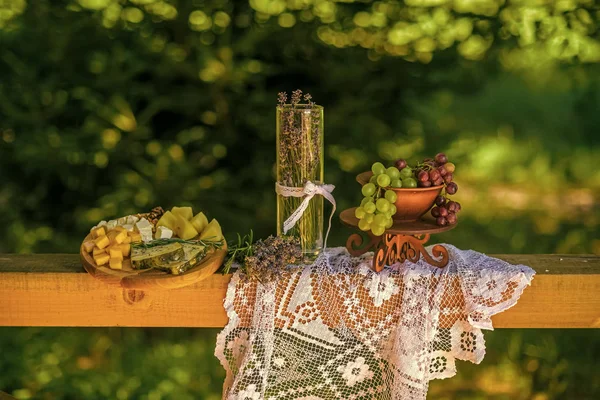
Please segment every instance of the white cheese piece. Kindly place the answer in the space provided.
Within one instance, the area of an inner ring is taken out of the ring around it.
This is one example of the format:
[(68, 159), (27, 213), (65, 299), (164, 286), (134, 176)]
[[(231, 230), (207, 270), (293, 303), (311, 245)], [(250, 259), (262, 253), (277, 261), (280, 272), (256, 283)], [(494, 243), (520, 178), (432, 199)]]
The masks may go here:
[(142, 241), (145, 243), (151, 242), (153, 240), (152, 231), (150, 230), (146, 230), (139, 232), (141, 233)]
[(131, 215), (127, 217), (127, 219), (126, 223), (129, 225), (135, 225), (139, 220), (139, 218), (137, 216)]
[(138, 231), (142, 237), (142, 238), (147, 237), (149, 237), (151, 241), (153, 237), (153, 230), (151, 226), (146, 226), (148, 227), (143, 227), (142, 229), (138, 229)]
[(140, 235), (144, 236), (144, 235), (148, 236), (153, 237), (153, 232), (151, 228), (149, 228), (139, 231)]
[(105, 220), (102, 221), (96, 226), (99, 227), (107, 225), (107, 221), (103, 221)]
[(172, 238), (173, 234), (173, 231), (163, 226), (159, 226), (156, 231), (155, 238), (158, 239), (168, 239)]
[(112, 220), (108, 221), (107, 225), (107, 229), (110, 229), (108, 230), (114, 229), (117, 225), (117, 221), (115, 220)]
[(149, 227), (150, 231), (152, 229), (152, 225), (147, 219), (143, 218), (135, 224), (135, 225), (140, 233), (144, 230), (147, 230)]
[(122, 226), (126, 224), (127, 224), (127, 217), (122, 217), (117, 220), (117, 225)]
[(125, 224), (124, 226), (123, 224), (123, 228), (127, 230), (128, 231), (132, 231), (134, 230), (134, 226), (129, 224)]

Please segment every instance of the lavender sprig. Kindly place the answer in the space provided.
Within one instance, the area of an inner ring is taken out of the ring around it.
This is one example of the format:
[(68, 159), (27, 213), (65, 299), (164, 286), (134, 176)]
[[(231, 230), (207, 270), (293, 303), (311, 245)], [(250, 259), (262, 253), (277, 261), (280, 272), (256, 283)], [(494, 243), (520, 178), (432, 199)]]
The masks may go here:
[(280, 92), (278, 95), (278, 102), (281, 107), (287, 103), (287, 93), (285, 92)]
[(263, 283), (269, 282), (289, 273), (289, 266), (302, 259), (302, 252), (300, 246), (300, 239), (288, 236), (270, 236), (266, 239), (260, 240), (254, 245), (253, 254), (244, 258), (244, 272), (251, 278)]
[(292, 92), (291, 103), (293, 106), (297, 106), (300, 102), (302, 98), (302, 90), (298, 89)]

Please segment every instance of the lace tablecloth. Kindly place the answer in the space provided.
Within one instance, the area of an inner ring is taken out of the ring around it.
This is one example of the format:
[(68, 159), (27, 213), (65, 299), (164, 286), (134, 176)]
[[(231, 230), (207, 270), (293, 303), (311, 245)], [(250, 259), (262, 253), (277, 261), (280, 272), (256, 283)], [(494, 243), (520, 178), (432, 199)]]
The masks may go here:
[(327, 249), (313, 264), (284, 275), (274, 282), (260, 285), (238, 272), (233, 275), (225, 301), (229, 322), (217, 339), (216, 354), (226, 371), (223, 398), (241, 400), (276, 399), (425, 399), (430, 379), (446, 379), (456, 374), (455, 359), (479, 363), (485, 355), (485, 344), (481, 329), (492, 329), (491, 316), (513, 306), (533, 277), (534, 271), (527, 266), (510, 264), (474, 251), (464, 251), (446, 244), (451, 261), (444, 269), (433, 267), (424, 262), (396, 264), (377, 274), (369, 269), (372, 253), (356, 258), (350, 256), (344, 248)]

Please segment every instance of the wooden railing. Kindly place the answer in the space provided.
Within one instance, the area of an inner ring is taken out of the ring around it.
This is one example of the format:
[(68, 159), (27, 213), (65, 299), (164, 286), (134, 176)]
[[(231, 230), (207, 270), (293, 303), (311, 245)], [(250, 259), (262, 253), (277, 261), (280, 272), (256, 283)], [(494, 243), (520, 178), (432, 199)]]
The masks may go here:
[[(126, 290), (106, 285), (87, 274), (81, 265), (79, 255), (50, 254), (44, 255), (0, 255), (0, 326), (86, 326), (175, 327), (222, 327), (227, 321), (223, 303), (230, 276), (216, 274), (208, 279), (191, 286), (175, 290), (147, 291)], [(526, 289), (517, 305), (493, 318), (494, 327), (503, 328), (600, 328), (600, 256), (568, 255), (495, 255), (511, 263), (531, 266), (537, 273), (530, 288)]]

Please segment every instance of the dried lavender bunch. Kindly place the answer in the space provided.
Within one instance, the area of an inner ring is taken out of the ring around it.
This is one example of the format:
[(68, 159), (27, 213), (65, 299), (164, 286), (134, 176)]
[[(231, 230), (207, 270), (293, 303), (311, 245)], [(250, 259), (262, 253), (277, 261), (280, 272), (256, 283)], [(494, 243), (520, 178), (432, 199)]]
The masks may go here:
[[(320, 180), (321, 168), (321, 108), (314, 103), (311, 95), (298, 89), (292, 92), (291, 103), (287, 104), (288, 95), (284, 92), (279, 92), (277, 109), (281, 112), (279, 121), (280, 127), (279, 149), (278, 149), (280, 172), (280, 184), (291, 187), (301, 186), (308, 180)], [(306, 104), (300, 104), (303, 98)], [(302, 111), (308, 110), (310, 115)]]
[(300, 242), (298, 238), (286, 236), (270, 236), (266, 239), (257, 241), (253, 247), (253, 255), (245, 257), (244, 268), (244, 272), (252, 278), (257, 280), (262, 283), (266, 283), (290, 272), (289, 265), (293, 264), (302, 259), (302, 252), (300, 246)]
[[(323, 134), (322, 130), (323, 124), (323, 108), (312, 101), (312, 96), (298, 89), (293, 91), (288, 101), (288, 95), (282, 91), (278, 96), (277, 115), (277, 178), (280, 185), (291, 187), (303, 187), (307, 181), (320, 182), (323, 178), (323, 162), (322, 158)], [(322, 213), (323, 205), (322, 198), (317, 197), (312, 200), (299, 221), (287, 234), (300, 238), (302, 250), (311, 257), (316, 255), (322, 246)], [(301, 202), (302, 198), (286, 197), (278, 196), (278, 234), (283, 234), (281, 227), (283, 222), (297, 209)]]

